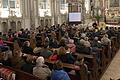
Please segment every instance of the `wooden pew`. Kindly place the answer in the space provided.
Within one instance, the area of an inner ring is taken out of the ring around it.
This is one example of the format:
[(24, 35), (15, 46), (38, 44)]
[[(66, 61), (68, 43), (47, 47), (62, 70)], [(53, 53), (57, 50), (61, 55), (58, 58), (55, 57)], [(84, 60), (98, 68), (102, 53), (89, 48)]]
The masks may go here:
[[(76, 71), (80, 74), (75, 73), (73, 74), (69, 74), (71, 79), (72, 80), (88, 80), (88, 74), (86, 70), (86, 67), (84, 65), (80, 65), (79, 68), (80, 66), (80, 70), (79, 70), (75, 67), (78, 67), (77, 65), (65, 63), (63, 63), (63, 67), (68, 69), (73, 70), (76, 72)], [(54, 66), (55, 61), (50, 61), (49, 59), (45, 59), (45, 63), (49, 66), (50, 69), (53, 69), (53, 64)], [(34, 57), (33, 58), (37, 57), (36, 58), (39, 56), (36, 56), (30, 55)], [(29, 57), (29, 54), (26, 54), (26, 57), (28, 55)], [(79, 75), (79, 76), (78, 77), (78, 75)]]
[[(105, 71), (110, 62), (116, 53), (117, 49), (116, 48), (117, 45), (115, 44), (118, 44), (118, 40), (116, 37), (116, 39), (114, 38), (110, 40), (112, 41), (112, 43), (111, 48), (112, 46), (111, 50), (112, 48), (112, 54), (110, 54), (110, 53), (107, 47), (106, 48), (104, 47), (101, 51), (101, 57), (102, 55), (101, 60), (102, 65), (100, 66), (101, 68), (101, 72), (99, 73), (97, 64), (96, 59), (96, 54), (91, 55), (79, 54), (80, 55), (85, 57), (85, 60), (88, 60), (90, 64), (89, 63), (88, 67), (90, 71), (91, 69), (92, 79), (89, 80), (99, 80), (101, 76)], [(111, 58), (106, 58), (105, 54), (107, 53), (108, 57), (110, 57), (108, 56), (112, 55)], [(74, 80), (75, 80), (75, 77), (73, 75), (69, 75), (74, 77), (72, 77), (73, 79)], [(72, 65), (71, 68), (72, 69), (74, 69)], [(83, 72), (82, 74), (84, 74)]]
[[(118, 32), (117, 36), (117, 40), (118, 44), (120, 44), (120, 32)], [(119, 45), (118, 46), (120, 47)]]
[(115, 37), (112, 37), (111, 40), (111, 50), (112, 52), (111, 57), (112, 59), (115, 55), (117, 51), (116, 44), (118, 44), (114, 41), (116, 41)]
[[(77, 53), (77, 52), (72, 55), (76, 58), (78, 57), (76, 56), (80, 56), (84, 57), (85, 61), (85, 62), (89, 63), (86, 65), (88, 65), (88, 69), (91, 73), (90, 77), (91, 75), (92, 77), (92, 79), (97, 80), (97, 76), (96, 77), (97, 73), (97, 65), (96, 58), (96, 54), (94, 52), (92, 55), (88, 55), (83, 53)], [(57, 50), (60, 48), (53, 48), (49, 50), (54, 50), (52, 51)], [(94, 79), (95, 77), (96, 79)]]
[[(69, 74), (69, 75), (71, 79), (72, 80), (88, 80), (88, 74), (84, 65), (79, 66), (80, 68), (80, 70), (78, 70), (76, 69), (76, 65), (73, 64), (63, 63), (63, 68), (67, 68), (73, 70), (75, 70), (76, 73), (76, 71), (80, 74), (74, 73), (76, 74)], [(49, 63), (52, 67), (54, 65), (55, 61), (51, 61), (47, 59), (45, 59), (45, 63), (48, 63), (49, 66)], [(77, 76), (78, 75), (80, 76)]]
[[(97, 75), (98, 71), (97, 73), (98, 69), (96, 59), (96, 53), (94, 53), (90, 55), (89, 55), (82, 53), (76, 53), (73, 55), (79, 56), (83, 56), (84, 58), (84, 60), (87, 65), (88, 66), (88, 70), (91, 72), (90, 77), (91, 75), (93, 80), (97, 80), (98, 79)], [(87, 62), (88, 63), (86, 63), (86, 62)]]
[[(75, 70), (76, 65), (73, 64), (63, 63), (63, 67), (69, 68)], [(54, 64), (55, 62), (56, 61), (51, 61), (47, 59), (45, 59), (46, 64), (47, 63)]]
[[(104, 55), (102, 58), (103, 65), (102, 66), (102, 71), (100, 72), (102, 72), (99, 78), (101, 78), (104, 73), (108, 67), (110, 63), (114, 57), (117, 51), (118, 51), (117, 47), (118, 49), (118, 45), (119, 41), (118, 43), (118, 37), (111, 37), (111, 49), (109, 45), (103, 48), (103, 53), (106, 54), (107, 52), (107, 57)], [(107, 62), (107, 63), (106, 64), (106, 62)]]
[(6, 68), (11, 70), (15, 72), (16, 75), (15, 80), (41, 80), (39, 78), (34, 76), (31, 74), (24, 72), (20, 70), (9, 67), (8, 66), (0, 65), (0, 68)]
[[(103, 74), (114, 56), (111, 56), (111, 55), (115, 55), (116, 54), (116, 52), (118, 49), (116, 49), (117, 48), (118, 41), (117, 38), (115, 37), (111, 39), (112, 42), (112, 45), (111, 46), (112, 48), (110, 48), (110, 45), (104, 47), (104, 46), (102, 50), (100, 50), (102, 52), (100, 54), (101, 55), (101, 66), (100, 67), (101, 68), (100, 71), (92, 72), (94, 76), (93, 77), (95, 78), (93, 80), (97, 80), (100, 79)], [(95, 57), (94, 57), (93, 56), (91, 57), (91, 55), (85, 55), (85, 54), (78, 54), (85, 57), (85, 58), (89, 59), (90, 62), (91, 62), (91, 64), (93, 64), (94, 65), (94, 67), (93, 66), (88, 65), (88, 68), (92, 70), (98, 70), (98, 67), (95, 61), (96, 61)], [(112, 54), (111, 54), (111, 49), (112, 49)], [(93, 57), (94, 59), (92, 60)], [(95, 56), (95, 55), (94, 55)], [(91, 60), (90, 60), (91, 59)]]

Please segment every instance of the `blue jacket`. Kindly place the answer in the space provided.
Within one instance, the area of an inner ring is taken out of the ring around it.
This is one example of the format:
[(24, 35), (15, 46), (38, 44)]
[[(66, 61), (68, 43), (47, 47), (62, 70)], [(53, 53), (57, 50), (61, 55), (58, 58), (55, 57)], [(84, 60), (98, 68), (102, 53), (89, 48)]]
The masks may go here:
[(65, 71), (61, 69), (62, 70), (56, 70), (52, 71), (51, 78), (51, 80), (70, 80), (69, 76), (68, 75)]

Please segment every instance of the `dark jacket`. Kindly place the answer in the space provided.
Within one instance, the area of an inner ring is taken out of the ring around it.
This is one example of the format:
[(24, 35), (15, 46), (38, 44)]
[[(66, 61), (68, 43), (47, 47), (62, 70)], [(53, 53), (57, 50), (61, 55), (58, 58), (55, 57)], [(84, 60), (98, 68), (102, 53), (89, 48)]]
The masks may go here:
[(32, 74), (33, 73), (33, 69), (34, 65), (31, 63), (26, 62), (26, 63), (22, 65), (21, 70), (22, 70), (28, 73)]
[(73, 57), (71, 53), (67, 53), (65, 54), (59, 56), (59, 57), (62, 62), (72, 64), (75, 62), (75, 58)]
[(11, 68), (12, 64), (12, 63), (10, 59), (6, 59), (8, 60), (1, 60), (0, 63), (1, 63), (6, 66), (10, 66)]
[(27, 46), (23, 46), (22, 48), (22, 52), (28, 54), (33, 54), (33, 49), (32, 48)]

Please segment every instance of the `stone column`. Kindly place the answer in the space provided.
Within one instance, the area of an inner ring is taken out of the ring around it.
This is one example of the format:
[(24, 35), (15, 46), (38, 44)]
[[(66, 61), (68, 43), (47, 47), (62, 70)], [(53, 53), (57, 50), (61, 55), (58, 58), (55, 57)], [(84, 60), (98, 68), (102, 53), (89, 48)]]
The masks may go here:
[(30, 6), (30, 28), (34, 29), (35, 27), (35, 22), (34, 9), (34, 0), (30, 0), (30, 4), (29, 2)]
[(86, 16), (85, 9), (85, 2), (86, 1), (82, 0), (82, 4), (80, 5), (82, 5), (81, 18), (83, 24), (85, 24), (85, 14)]
[(38, 0), (35, 0), (34, 3), (34, 9), (35, 21), (35, 28), (39, 26), (38, 20), (39, 22), (38, 17), (39, 17), (38, 14)]
[(30, 3), (29, 5), (30, 0), (22, 0), (22, 17), (23, 15), (22, 19), (23, 18), (22, 22), (22, 26), (25, 30), (25, 28), (29, 28), (30, 30)]
[(60, 0), (56, 0), (56, 14), (57, 20), (57, 24), (61, 24), (61, 21), (62, 17), (61, 19), (60, 8)]
[(34, 16), (33, 14), (34, 18), (34, 22), (35, 28), (39, 26), (38, 21), (38, 16), (39, 18), (38, 13), (38, 0), (34, 0), (34, 10), (33, 8), (34, 12)]
[(25, 13), (25, 0), (20, 0), (21, 5), (21, 9), (22, 13), (21, 12), (22, 16), (22, 28), (26, 27), (25, 26), (25, 19), (24, 21)]
[(51, 14), (52, 18), (52, 25), (56, 24), (55, 23), (55, 19), (56, 21), (55, 16), (55, 1), (57, 0), (51, 0), (51, 12), (52, 16)]

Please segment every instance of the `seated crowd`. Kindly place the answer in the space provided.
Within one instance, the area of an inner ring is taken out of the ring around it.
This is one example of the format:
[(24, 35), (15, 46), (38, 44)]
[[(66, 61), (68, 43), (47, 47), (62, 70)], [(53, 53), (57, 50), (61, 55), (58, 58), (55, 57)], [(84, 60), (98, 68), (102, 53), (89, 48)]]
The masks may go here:
[[(83, 63), (86, 67), (86, 70), (89, 72), (87, 68), (88, 67), (86, 62), (84, 61), (84, 57), (77, 56), (76, 58), (75, 54), (78, 53), (83, 53), (89, 55), (93, 53), (91, 52), (95, 52), (98, 53), (98, 49), (100, 49), (104, 46), (109, 45), (111, 45), (111, 41), (110, 39), (111, 37), (116, 35), (120, 30), (120, 29), (116, 29), (112, 28), (108, 29), (107, 26), (105, 30), (101, 29), (100, 31), (98, 28), (96, 32), (96, 28), (90, 29), (88, 28), (84, 29), (84, 30), (77, 27), (68, 26), (64, 24), (63, 23), (60, 27), (60, 25), (42, 28), (43, 27), (38, 27), (36, 32), (34, 34), (32, 31), (21, 29), (21, 30), (17, 32), (13, 32), (11, 28), (8, 32), (9, 33), (0, 34), (0, 63), (3, 65), (13, 67), (19, 69), (20, 69), (26, 72), (34, 75), (38, 77), (42, 80), (70, 80), (70, 78), (68, 74), (72, 71), (66, 68), (63, 68), (63, 63), (75, 64), (76, 66), (76, 70), (78, 70), (81, 68), (80, 67), (76, 65), (82, 65)], [(18, 50), (12, 50), (9, 45), (5, 44), (4, 41), (8, 41), (13, 42), (17, 41), (19, 45), (20, 49)], [(52, 68), (51, 66), (50, 66), (45, 63), (46, 58), (47, 59), (55, 62)], [(34, 35), (32, 38), (36, 45), (36, 47), (32, 48), (31, 45), (33, 43), (30, 43), (31, 36), (33, 33)], [(96, 60), (99, 62), (100, 56), (98, 55)]]

